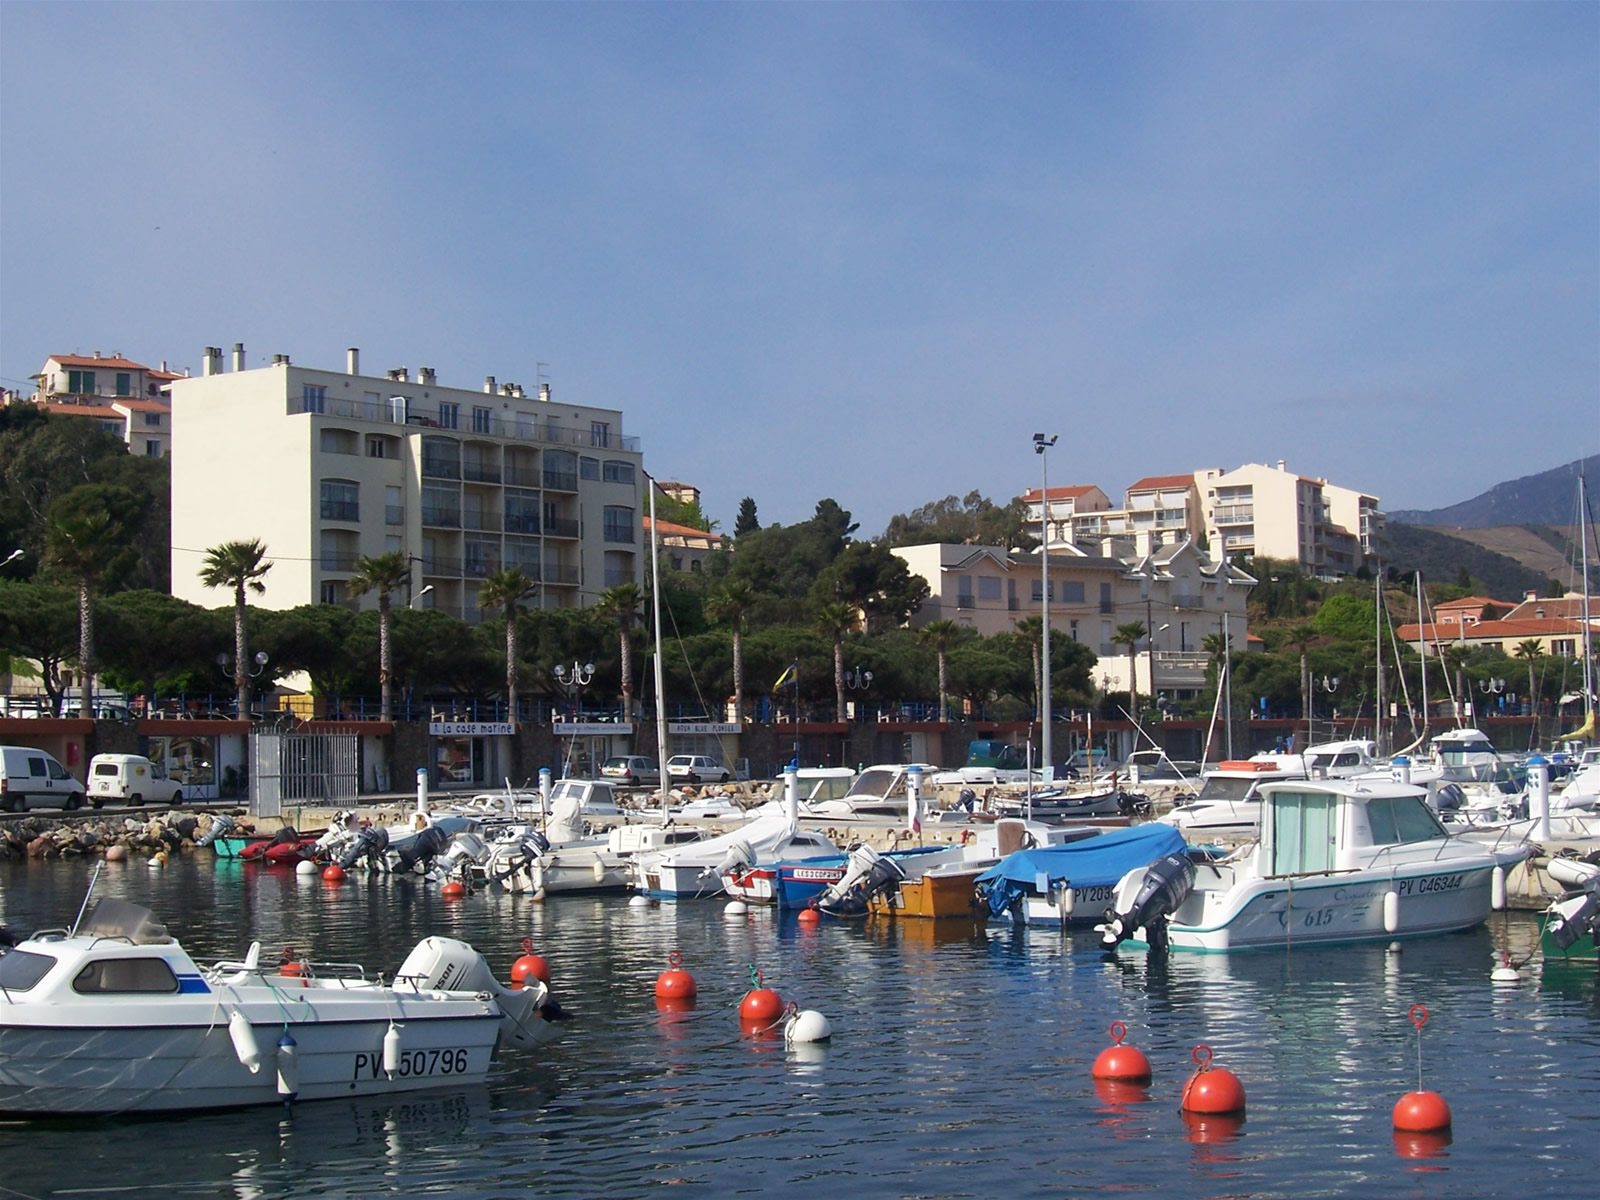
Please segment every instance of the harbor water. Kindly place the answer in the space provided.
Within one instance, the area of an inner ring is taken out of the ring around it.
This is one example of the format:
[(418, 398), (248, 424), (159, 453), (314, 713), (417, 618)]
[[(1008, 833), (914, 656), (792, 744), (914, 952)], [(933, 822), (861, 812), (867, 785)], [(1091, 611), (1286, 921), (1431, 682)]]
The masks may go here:
[[(200, 852), (153, 870), (140, 861), (104, 867), (97, 891), (149, 906), (201, 964), (240, 957), (252, 939), (315, 961), (351, 961), (391, 973), (418, 939), (436, 933), (471, 941), (504, 979), (526, 936), (551, 965), (555, 995), (573, 1015), (561, 1040), (537, 1056), (504, 1055), (483, 1087), (176, 1117), (0, 1122), (0, 1197), (79, 1197), (636, 1196), (671, 1184), (696, 1197), (776, 1195), (991, 1197), (1144, 1194), (1167, 1197), (1592, 1195), (1600, 1133), (1600, 1005), (1595, 968), (1540, 967), (1535, 916), (1503, 913), (1471, 932), (1403, 944), (1233, 954), (1102, 957), (1094, 935), (981, 924), (887, 920), (811, 925), (761, 909), (732, 920), (718, 901), (635, 906), (625, 897), (532, 899), (487, 891), (448, 901), (420, 877), (354, 877), (339, 886)], [(0, 862), (0, 922), (22, 931), (71, 924), (91, 872), (86, 862)], [(781, 1037), (742, 1036), (736, 1010), (754, 967), (783, 998), (826, 1014), (835, 1033), (830, 1045), (786, 1048)], [(1199, 1043), (1245, 1084), (1246, 1118), (1184, 1118), (1178, 1100)], [(1418, 1035), (1407, 1012), (1420, 1003), (1432, 1014), (1421, 1035), (1421, 1079), (1454, 1109), (1452, 1134), (1431, 1139), (1394, 1134), (1394, 1101), (1418, 1085)], [(1154, 1065), (1149, 1089), (1101, 1093), (1089, 1074), (1115, 1020)], [(652, 987), (675, 950), (699, 983), (692, 1011), (660, 1013)], [(1514, 986), (1490, 982), (1503, 953), (1530, 960)]]

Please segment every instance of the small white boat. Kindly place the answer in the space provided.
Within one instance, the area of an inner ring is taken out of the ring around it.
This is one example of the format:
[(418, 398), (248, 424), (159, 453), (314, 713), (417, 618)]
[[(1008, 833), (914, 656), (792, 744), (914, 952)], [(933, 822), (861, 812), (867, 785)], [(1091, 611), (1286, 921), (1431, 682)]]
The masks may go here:
[(1261, 790), (1262, 820), (1259, 841), (1220, 861), (1197, 861), (1189, 855), (1168, 855), (1147, 869), (1131, 871), (1119, 882), (1102, 939), (1108, 949), (1129, 938), (1160, 946), (1213, 950), (1386, 940), (1463, 930), (1484, 922), (1492, 908), (1505, 906), (1505, 871), (1528, 855), (1526, 845), (1490, 846), (1448, 833), (1428, 803), (1425, 789), (1401, 783), (1375, 780), (1307, 780), (1267, 784)]
[(261, 965), (258, 942), (243, 961), (201, 969), (144, 907), (106, 898), (97, 903), (75, 929), (38, 932), (0, 956), (0, 1114), (20, 1116), (176, 1111), (397, 1093), (483, 1082), (497, 1048), (539, 1046), (554, 1037), (559, 1011), (537, 979), (518, 991), (499, 985), (482, 956), (464, 942), (430, 936), (417, 945), (390, 984), (366, 975), (359, 966), (325, 964)]
[(1267, 783), (1305, 778), (1299, 763), (1285, 765), (1277, 758), (1298, 756), (1278, 756), (1270, 759), (1226, 760), (1204, 774), (1201, 790), (1194, 799), (1177, 804), (1159, 818), (1161, 822), (1176, 827), (1189, 841), (1234, 840), (1256, 836), (1260, 821), (1259, 789)]
[(737, 868), (744, 870), (785, 860), (840, 854), (839, 848), (822, 834), (799, 829), (793, 816), (776, 814), (758, 817), (731, 832), (690, 845), (657, 852), (636, 854), (632, 860), (631, 879), (633, 887), (650, 895), (671, 899), (688, 899), (718, 895), (725, 890), (724, 874)]
[[(868, 767), (857, 777), (847, 793), (841, 797), (812, 802), (802, 810), (811, 818), (830, 821), (875, 821), (904, 824), (908, 817), (907, 778), (913, 768), (920, 770), (924, 781), (931, 781), (938, 769), (928, 764), (882, 764)], [(926, 794), (922, 805), (927, 805)]]

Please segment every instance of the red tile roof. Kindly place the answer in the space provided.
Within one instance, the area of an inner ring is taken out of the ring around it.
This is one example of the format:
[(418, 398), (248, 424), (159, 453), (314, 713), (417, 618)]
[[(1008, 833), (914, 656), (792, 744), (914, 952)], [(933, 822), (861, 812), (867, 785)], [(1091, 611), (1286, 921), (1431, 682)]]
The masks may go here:
[(150, 370), (145, 365), (120, 357), (101, 357), (70, 355), (52, 355), (50, 359), (64, 366), (73, 367), (100, 367), (139, 370), (144, 371)]
[(1488, 598), (1475, 596), (1469, 596), (1450, 601), (1435, 603), (1433, 607), (1435, 611), (1441, 611), (1465, 608), (1479, 608), (1485, 606), (1492, 606), (1510, 609), (1515, 607), (1517, 602), (1500, 601)]
[(96, 418), (102, 420), (112, 420), (120, 422), (125, 420), (123, 415), (114, 411), (109, 404), (76, 404), (47, 402), (37, 406), (48, 412), (60, 416)]
[[(1097, 485), (1073, 485), (1062, 487), (1052, 487), (1048, 489), (1048, 498), (1052, 500), (1069, 499), (1075, 499), (1097, 489)], [(1030, 489), (1023, 494), (1022, 498), (1024, 502), (1037, 502), (1040, 498), (1040, 489)]]
[(1190, 486), (1194, 485), (1194, 478), (1192, 474), (1158, 476), (1146, 477), (1129, 486), (1128, 492), (1168, 489), (1179, 487)]
[(119, 397), (112, 401), (113, 405), (135, 411), (153, 411), (167, 413), (172, 412), (172, 406), (164, 402), (142, 398), (126, 397)]
[[(1489, 620), (1466, 626), (1464, 640), (1468, 641), (1539, 637), (1569, 634), (1577, 636), (1582, 634), (1582, 622), (1559, 618)], [(1452, 622), (1431, 624), (1421, 628), (1416, 623), (1400, 626), (1396, 631), (1396, 637), (1402, 642), (1416, 642), (1420, 635), (1433, 642), (1449, 642), (1463, 640), (1463, 627)]]

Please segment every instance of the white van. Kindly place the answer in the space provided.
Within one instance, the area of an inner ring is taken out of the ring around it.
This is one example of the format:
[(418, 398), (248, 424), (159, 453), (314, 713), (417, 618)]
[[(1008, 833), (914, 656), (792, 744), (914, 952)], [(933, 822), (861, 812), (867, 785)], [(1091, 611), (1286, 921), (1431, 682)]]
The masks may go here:
[(95, 755), (91, 760), (89, 770), (89, 800), (96, 810), (109, 800), (138, 805), (151, 801), (161, 804), (177, 804), (183, 799), (178, 783), (169, 779), (164, 767), (143, 756), (113, 753)]
[(0, 811), (26, 811), (31, 803), (58, 806), (65, 810), (81, 807), (85, 797), (85, 787), (48, 753), (31, 747), (13, 746), (0, 746)]

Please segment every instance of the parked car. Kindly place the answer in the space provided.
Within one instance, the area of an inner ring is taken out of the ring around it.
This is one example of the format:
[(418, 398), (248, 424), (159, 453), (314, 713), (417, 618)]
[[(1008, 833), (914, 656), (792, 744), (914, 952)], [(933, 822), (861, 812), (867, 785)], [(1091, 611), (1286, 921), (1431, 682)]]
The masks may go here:
[(693, 783), (708, 781), (726, 783), (731, 777), (731, 772), (708, 756), (700, 755), (675, 755), (668, 759), (667, 770), (671, 780)]
[(0, 750), (0, 811), (26, 811), (31, 803), (53, 805), (69, 810), (81, 807), (85, 797), (85, 787), (49, 753), (31, 747), (3, 746)]
[(631, 755), (610, 757), (601, 767), (601, 776), (622, 786), (655, 786), (660, 784), (660, 772), (658, 763), (653, 757)]
[(165, 767), (137, 754), (96, 754), (89, 763), (89, 800), (97, 810), (108, 800), (122, 801), (135, 806), (151, 801), (160, 804), (176, 804), (182, 801), (181, 789), (178, 783), (168, 778)]

